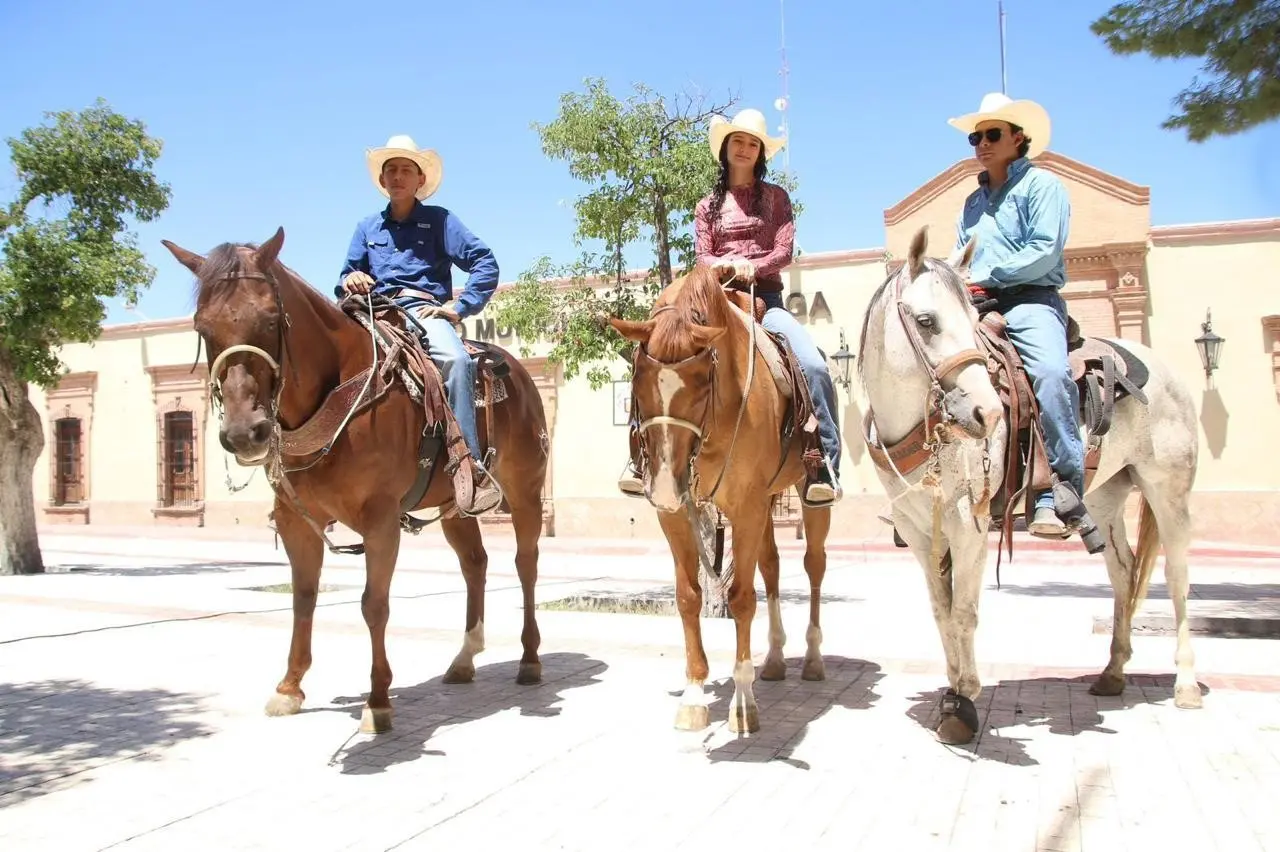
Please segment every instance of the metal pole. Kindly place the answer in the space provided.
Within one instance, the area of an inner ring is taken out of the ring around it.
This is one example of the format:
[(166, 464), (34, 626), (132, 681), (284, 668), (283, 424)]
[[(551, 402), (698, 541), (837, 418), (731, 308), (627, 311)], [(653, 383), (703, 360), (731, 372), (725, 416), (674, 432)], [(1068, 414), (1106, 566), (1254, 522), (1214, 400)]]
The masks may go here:
[(998, 17), (1000, 45), (1001, 87), (1001, 92), (1007, 95), (1006, 58), (1005, 53), (1005, 15), (1003, 7), (1003, 0), (998, 0)]

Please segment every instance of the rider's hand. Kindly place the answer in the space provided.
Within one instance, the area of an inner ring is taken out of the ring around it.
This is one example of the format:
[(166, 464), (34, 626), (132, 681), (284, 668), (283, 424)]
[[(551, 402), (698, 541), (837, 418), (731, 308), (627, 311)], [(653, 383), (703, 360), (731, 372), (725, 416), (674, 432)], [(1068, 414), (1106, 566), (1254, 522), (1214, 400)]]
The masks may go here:
[(985, 289), (980, 286), (971, 283), (967, 285), (972, 303), (980, 315), (987, 313), (994, 310), (998, 307), (998, 300)]
[(348, 293), (362, 295), (369, 293), (375, 282), (367, 273), (357, 270), (349, 274), (344, 278), (342, 283), (344, 288)]
[(415, 312), (418, 318), (423, 320), (427, 319), (436, 318), (443, 319), (453, 325), (460, 325), (461, 319), (455, 310), (448, 306), (427, 306)]

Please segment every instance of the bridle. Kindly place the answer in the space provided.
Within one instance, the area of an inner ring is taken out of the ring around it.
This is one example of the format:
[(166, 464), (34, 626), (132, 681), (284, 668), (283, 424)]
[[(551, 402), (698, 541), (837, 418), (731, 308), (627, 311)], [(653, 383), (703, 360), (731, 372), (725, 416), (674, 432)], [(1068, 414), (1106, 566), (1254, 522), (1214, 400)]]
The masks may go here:
[[(988, 366), (988, 356), (976, 347), (966, 348), (935, 363), (930, 360), (909, 307), (902, 299), (906, 286), (913, 280), (905, 264), (894, 277), (894, 296), (898, 317), (917, 359), (928, 375), (930, 382), (924, 405), (924, 449), (928, 454), (924, 475), (918, 485), (933, 491), (933, 523), (931, 559), (937, 572), (944, 573), (949, 569), (949, 562), (944, 564), (944, 554), (941, 550), (942, 534), (942, 485), (939, 453), (943, 444), (950, 443), (954, 419), (943, 403), (945, 395), (942, 383), (969, 365)], [(982, 462), (984, 485), (982, 495), (975, 500), (970, 490), (972, 504), (988, 511), (991, 497), (989, 440), (984, 440)], [(893, 461), (893, 455), (878, 437), (873, 439), (867, 431), (863, 438), (881, 454), (906, 489), (904, 495), (915, 488), (906, 479)], [(924, 268), (933, 272), (931, 261), (923, 259)], [(873, 414), (869, 407), (867, 420), (871, 422)], [(978, 521), (975, 513), (973, 520), (976, 530)]]
[(209, 387), (210, 397), (218, 408), (223, 409), (222, 381), (221, 374), (229, 356), (239, 353), (247, 353), (265, 360), (272, 370), (273, 393), (268, 404), (268, 419), (273, 423), (273, 431), (279, 432), (278, 418), (280, 401), (284, 388), (283, 361), (288, 360), (288, 349), (285, 331), (289, 323), (278, 283), (273, 276), (268, 273), (237, 271), (228, 273), (216, 279), (214, 283), (247, 279), (265, 281), (270, 285), (276, 304), (279, 360), (260, 347), (249, 344), (235, 344), (221, 351), (209, 369)]
[[(695, 355), (674, 364), (661, 363), (647, 354), (641, 345), (637, 347), (637, 354), (662, 367), (673, 370), (709, 358), (711, 363), (709, 371), (710, 379), (701, 425), (681, 418), (659, 415), (645, 419), (638, 426), (639, 438), (642, 448), (647, 448), (644, 433), (655, 426), (666, 426), (686, 429), (695, 435), (694, 448), (689, 460), (689, 493), (695, 504), (699, 506), (712, 501), (719, 489), (730, 466), (753, 382), (757, 355), (755, 337), (757, 324), (753, 319), (750, 324), (750, 341), (748, 351), (748, 371), (741, 401), (724, 463), (710, 491), (700, 498), (698, 492), (699, 479), (696, 466), (710, 431), (707, 424), (713, 413), (716, 395), (718, 358), (717, 349), (712, 345)], [(668, 305), (656, 309), (650, 315), (651, 319), (663, 313), (677, 310), (674, 306)], [(749, 292), (750, 304), (755, 305), (755, 282), (752, 278)]]

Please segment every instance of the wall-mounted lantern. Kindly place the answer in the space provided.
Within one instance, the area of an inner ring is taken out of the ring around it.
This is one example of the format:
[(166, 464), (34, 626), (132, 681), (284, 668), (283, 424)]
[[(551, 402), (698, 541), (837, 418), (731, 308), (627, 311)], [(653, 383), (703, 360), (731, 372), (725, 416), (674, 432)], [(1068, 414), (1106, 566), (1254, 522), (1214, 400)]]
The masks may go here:
[(1207, 308), (1205, 321), (1202, 325), (1202, 335), (1194, 340), (1198, 349), (1209, 387), (1213, 387), (1213, 374), (1219, 367), (1221, 352), (1226, 339), (1213, 332), (1211, 321), (1211, 311)]
[(849, 350), (847, 344), (843, 327), (840, 332), (840, 348), (830, 357), (835, 365), (834, 378), (836, 383), (842, 386), (847, 392), (851, 386), (850, 369), (855, 357)]

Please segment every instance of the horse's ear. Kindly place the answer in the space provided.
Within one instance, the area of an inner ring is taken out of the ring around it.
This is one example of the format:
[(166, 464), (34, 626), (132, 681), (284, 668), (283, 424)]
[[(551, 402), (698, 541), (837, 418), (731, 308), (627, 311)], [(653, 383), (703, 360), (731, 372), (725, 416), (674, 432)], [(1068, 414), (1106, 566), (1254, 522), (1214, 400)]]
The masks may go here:
[(284, 232), (282, 227), (278, 227), (276, 233), (256, 250), (254, 256), (255, 263), (259, 268), (264, 270), (268, 268), (276, 261), (284, 240)]
[(708, 347), (727, 331), (725, 327), (694, 326), (691, 331), (694, 341), (700, 348), (704, 348)]
[(955, 250), (947, 260), (947, 264), (963, 278), (967, 276), (976, 248), (978, 238), (976, 235), (968, 240), (964, 246)]
[(609, 324), (624, 338), (637, 343), (647, 343), (655, 326), (655, 321), (649, 320), (641, 322), (629, 321), (616, 318), (609, 318)]
[(164, 245), (184, 267), (188, 268), (194, 274), (198, 275), (204, 262), (205, 258), (199, 255), (189, 251), (167, 240), (161, 240), (162, 245)]
[(928, 224), (922, 226), (914, 235), (910, 244), (907, 263), (910, 277), (912, 281), (923, 271), (925, 254), (928, 246)]

